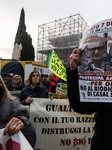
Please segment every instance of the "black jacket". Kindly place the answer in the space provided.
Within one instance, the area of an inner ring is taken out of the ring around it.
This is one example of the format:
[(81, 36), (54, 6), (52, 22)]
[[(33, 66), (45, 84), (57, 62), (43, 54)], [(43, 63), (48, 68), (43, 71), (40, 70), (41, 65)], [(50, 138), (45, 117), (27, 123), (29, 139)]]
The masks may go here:
[[(56, 86), (57, 86), (57, 82), (53, 79), (48, 82), (46, 82), (46, 87), (47, 87), (48, 92), (51, 92), (51, 93), (56, 93)], [(54, 85), (51, 86), (51, 82), (54, 82)], [(50, 88), (50, 86), (52, 87)], [(50, 89), (49, 88), (50, 88)]]
[[(95, 128), (94, 126), (95, 133), (93, 137), (93, 140), (92, 145), (94, 145), (94, 148), (91, 150), (96, 150), (100, 149), (104, 150), (108, 150), (112, 149), (112, 115), (112, 103), (98, 103), (80, 102), (79, 88), (78, 79), (78, 74), (77, 70), (75, 71), (70, 71), (68, 68), (67, 73), (67, 80), (68, 96), (71, 108), (75, 109), (73, 110), (75, 111), (82, 114), (90, 114), (95, 113)], [(106, 143), (106, 148), (104, 147), (103, 143)], [(110, 146), (110, 147), (107, 146), (111, 145)], [(100, 148), (99, 146), (100, 144)]]
[(31, 89), (32, 88), (25, 87), (21, 92), (19, 97), (22, 104), (25, 105), (30, 105), (26, 103), (25, 102), (26, 98), (29, 96), (31, 96), (37, 98), (48, 98), (48, 95), (47, 88), (44, 86), (40, 87), (36, 87)]
[(23, 89), (24, 87), (24, 85), (22, 84), (17, 85), (19, 86), (14, 86), (14, 84), (13, 83), (9, 83), (7, 87), (9, 91), (18, 91)]

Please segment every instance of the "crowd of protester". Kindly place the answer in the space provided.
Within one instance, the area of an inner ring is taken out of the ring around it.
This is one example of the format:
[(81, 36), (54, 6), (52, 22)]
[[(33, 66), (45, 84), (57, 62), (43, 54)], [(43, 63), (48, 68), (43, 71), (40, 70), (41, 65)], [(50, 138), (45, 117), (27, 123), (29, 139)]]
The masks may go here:
[(23, 80), (21, 76), (17, 74), (14, 75), (10, 73), (8, 73), (6, 77), (3, 77), (3, 80), (7, 88), (10, 92), (11, 95), (16, 96), (18, 97), (22, 105), (30, 105), (30, 102), (31, 104), (33, 100), (33, 96), (35, 98), (49, 98), (53, 99), (52, 94), (56, 94), (56, 87), (60, 87), (59, 85), (66, 82), (56, 76), (52, 73), (48, 74), (49, 75), (41, 74), (36, 70), (35, 70), (31, 72), (28, 77), (25, 81), (24, 83)]
[[(52, 92), (52, 93), (56, 93), (56, 89), (57, 83), (59, 83), (61, 79), (57, 80), (54, 79), (54, 75), (55, 74), (51, 73), (47, 75), (42, 74), (40, 75), (38, 71), (32, 71), (29, 75), (29, 76), (25, 81), (24, 83), (20, 75), (17, 74), (13, 75), (7, 74), (7, 77), (3, 77), (3, 79), (5, 83), (5, 84), (9, 91), (21, 91), (23, 94), (22, 90), (25, 88), (26, 90), (26, 87), (32, 89), (35, 87), (39, 86), (40, 87), (46, 87), (47, 91), (47, 93)], [(38, 81), (37, 80), (36, 78), (38, 78), (38, 77), (37, 77), (33, 74), (37, 73), (39, 77), (39, 79), (39, 83), (34, 83)], [(44, 97), (46, 97), (45, 95)]]
[[(33, 148), (35, 148), (34, 147), (36, 140), (36, 134), (35, 130), (33, 126), (29, 120), (29, 108), (26, 107), (26, 105), (28, 106), (33, 102), (33, 98), (48, 98), (48, 96), (51, 100), (54, 98), (49, 97), (49, 93), (56, 93), (56, 88), (58, 84), (59, 82), (60, 84), (60, 78), (59, 81), (54, 79), (54, 74), (51, 73), (48, 75), (41, 74), (41, 76), (37, 70), (35, 70), (31, 72), (28, 77), (25, 81), (25, 84), (23, 81), (20, 75), (17, 74), (13, 75), (7, 74), (7, 77), (0, 77), (0, 87), (1, 91), (2, 91), (0, 95), (1, 99), (0, 98), (1, 103), (3, 101), (2, 105), (0, 105), (1, 109), (5, 110), (7, 109), (6, 113), (4, 115), (0, 115), (3, 116), (0, 120), (1, 124), (0, 128), (5, 128), (4, 130), (4, 134), (7, 134), (12, 135), (16, 133), (20, 130), (21, 130)], [(15, 92), (19, 91), (19, 94), (15, 96), (16, 95), (11, 94), (11, 92)], [(30, 135), (34, 138), (28, 138), (31, 136), (28, 135)], [(10, 115), (8, 114), (12, 115), (10, 117), (6, 117)], [(5, 120), (3, 119), (5, 116)]]

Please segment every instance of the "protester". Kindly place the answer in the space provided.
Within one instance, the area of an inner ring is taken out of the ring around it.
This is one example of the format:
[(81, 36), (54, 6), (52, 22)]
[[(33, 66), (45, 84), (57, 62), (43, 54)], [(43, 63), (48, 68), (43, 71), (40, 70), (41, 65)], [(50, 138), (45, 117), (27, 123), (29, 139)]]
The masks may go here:
[(13, 74), (13, 73), (7, 73), (7, 77), (6, 75), (7, 81), (6, 85), (7, 87), (9, 83), (10, 84), (12, 82)]
[(10, 82), (7, 87), (9, 91), (15, 91), (22, 90), (24, 87), (24, 83), (23, 85), (22, 79), (20, 75), (17, 74), (13, 76), (11, 84)]
[(31, 105), (29, 104), (33, 102), (33, 97), (38, 98), (47, 98), (48, 96), (47, 88), (46, 87), (42, 85), (42, 82), (41, 77), (38, 71), (36, 70), (35, 70), (30, 73), (26, 83), (26, 87), (21, 91), (20, 96), (20, 100), (23, 105)]
[(3, 80), (6, 86), (7, 86), (8, 82), (8, 81), (7, 77), (3, 77)]
[(49, 76), (47, 75), (41, 75), (42, 81), (43, 86), (46, 86), (47, 88), (47, 83), (46, 78)]
[(56, 88), (57, 84), (56, 86), (57, 82), (53, 79), (54, 76), (51, 72), (48, 76), (47, 82), (47, 86), (48, 92), (55, 93), (56, 93)]
[(81, 62), (81, 57), (80, 57), (83, 51), (83, 50), (79, 48), (74, 50), (73, 51), (70, 57), (70, 67), (71, 68), (67, 69), (67, 80), (68, 96), (71, 108), (75, 109), (73, 110), (75, 111), (82, 114), (91, 114), (95, 113), (95, 123), (96, 121), (94, 128), (95, 133), (94, 134), (92, 140), (91, 146), (91, 150), (112, 150), (112, 104), (110, 103), (97, 103), (91, 102), (93, 103), (87, 102), (80, 102), (79, 86), (78, 81), (78, 74), (77, 67)]
[(5, 128), (4, 131), (4, 137), (7, 133), (10, 136), (15, 134), (16, 133), (21, 130), (21, 131), (24, 135), (31, 145), (33, 147), (35, 146), (36, 138), (36, 134), (35, 129), (31, 123), (24, 115), (24, 111), (27, 111), (21, 107), (21, 104), (16, 97), (11, 97), (11, 96), (1, 76), (0, 77), (0, 129)]

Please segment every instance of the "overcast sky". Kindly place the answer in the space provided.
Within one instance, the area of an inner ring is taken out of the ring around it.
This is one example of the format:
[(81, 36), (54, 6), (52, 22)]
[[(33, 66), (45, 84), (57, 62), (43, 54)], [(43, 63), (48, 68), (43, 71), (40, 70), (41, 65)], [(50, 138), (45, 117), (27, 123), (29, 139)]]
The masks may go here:
[(11, 59), (12, 55), (12, 52), (14, 45), (15, 36), (17, 31), (20, 15), (21, 9), (24, 8), (25, 12), (25, 22), (27, 29), (28, 34), (30, 34), (35, 51), (37, 51), (37, 40), (38, 34), (37, 36), (38, 30), (38, 25), (39, 25), (53, 21), (56, 19), (64, 18), (73, 15), (80, 13), (80, 14), (83, 18), (88, 24), (90, 26), (93, 24), (106, 19), (112, 18), (112, 1), (110, 0), (103, 1), (101, 0), (0, 0), (0, 57), (4, 58), (8, 59), (7, 58)]

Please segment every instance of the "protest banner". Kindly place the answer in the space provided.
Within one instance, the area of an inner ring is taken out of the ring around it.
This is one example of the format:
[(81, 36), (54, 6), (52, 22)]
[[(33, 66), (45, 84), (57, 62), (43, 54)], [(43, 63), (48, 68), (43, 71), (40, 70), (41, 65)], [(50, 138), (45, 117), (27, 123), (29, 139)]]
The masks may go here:
[(58, 93), (52, 93), (53, 98), (56, 99), (64, 99), (68, 98), (67, 94), (63, 93), (65, 94), (60, 93), (62, 94)]
[(35, 149), (48, 150), (90, 150), (91, 138), (93, 134), (94, 119), (94, 115), (82, 115), (75, 112), (69, 107), (69, 103), (68, 99), (62, 99), (58, 100), (58, 99), (51, 100), (47, 98), (34, 98), (34, 101), (31, 103), (30, 108), (30, 120), (35, 127), (37, 136), (37, 140), (36, 144)]
[(67, 92), (67, 84), (63, 83), (57, 83), (56, 92), (55, 96), (53, 92), (52, 94), (53, 98), (59, 98), (57, 97), (64, 99), (68, 97)]
[(81, 56), (81, 65), (78, 66), (79, 81), (80, 101), (83, 102), (112, 102), (112, 18), (97, 23), (92, 26), (84, 33), (83, 37), (80, 48), (81, 47), (83, 48), (83, 52)]
[(52, 53), (50, 59), (49, 68), (54, 74), (60, 78), (65, 81), (67, 81), (66, 69), (65, 68), (60, 60), (55, 52), (56, 51), (52, 51)]
[(33, 149), (22, 133), (20, 130), (18, 133), (17, 133), (11, 136), (8, 135), (8, 134), (4, 136), (4, 128), (2, 129), (0, 129), (0, 150), (33, 150)]
[(67, 92), (67, 84), (65, 83), (61, 83), (61, 88), (62, 90)]

